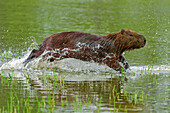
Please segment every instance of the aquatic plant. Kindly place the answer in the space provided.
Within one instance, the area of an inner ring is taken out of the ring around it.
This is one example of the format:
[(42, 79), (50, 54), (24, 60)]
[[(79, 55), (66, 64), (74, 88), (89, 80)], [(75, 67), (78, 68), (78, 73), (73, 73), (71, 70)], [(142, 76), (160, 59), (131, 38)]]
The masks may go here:
[[(67, 86), (65, 83), (66, 73), (60, 70), (53, 70), (53, 72), (44, 75), (43, 78), (42, 82), (44, 86), (44, 88), (47, 88), (49, 94), (48, 94), (47, 98), (42, 97), (40, 96), (36, 96), (34, 101), (28, 96), (23, 98), (19, 97), (17, 93), (14, 89), (17, 83), (15, 79), (15, 74), (13, 73), (9, 73), (5, 76), (3, 72), (1, 72), (0, 77), (0, 81), (1, 85), (7, 84), (10, 88), (10, 98), (7, 98), (7, 102), (6, 105), (7, 107), (4, 106), (0, 108), (0, 112), (28, 112), (28, 113), (33, 111), (34, 110), (37, 112), (47, 111), (48, 112), (54, 112), (57, 110), (61, 112), (66, 112), (64, 111), (68, 110), (76, 112), (102, 112), (102, 103), (104, 98), (102, 93), (98, 98), (98, 99), (95, 103), (96, 109), (92, 108), (91, 109), (92, 103), (94, 107), (94, 104), (91, 99), (87, 97), (87, 99), (85, 100), (81, 100), (77, 95), (75, 101), (71, 102), (69, 102), (67, 97), (63, 98), (61, 96), (60, 100), (56, 99), (57, 98), (53, 90), (55, 91), (57, 88), (57, 91), (64, 91), (66, 86)], [(108, 101), (111, 106), (112, 104), (112, 109), (110, 109), (110, 112), (127, 112), (129, 111), (128, 107), (129, 103), (132, 106), (144, 105), (146, 104), (148, 100), (154, 100), (158, 99), (159, 104), (163, 101), (167, 101), (167, 96), (165, 96), (169, 93), (165, 92), (164, 94), (160, 94), (153, 98), (153, 97), (149, 95), (143, 90), (135, 88), (131, 89), (132, 87), (126, 85), (126, 87), (123, 91), (123, 92), (119, 91), (118, 86), (114, 84), (114, 80), (110, 81), (112, 80), (109, 81), (110, 92), (108, 96)], [(151, 84), (156, 85), (158, 81), (157, 80), (159, 76), (152, 74), (146, 72), (146, 75), (138, 75), (141, 80), (137, 81), (133, 81), (138, 84), (143, 84), (144, 81), (146, 85), (146, 88), (148, 83), (153, 83)], [(119, 82), (119, 84), (123, 85), (126, 81), (124, 76), (118, 76)], [(26, 75), (27, 75), (26, 81), (31, 85), (31, 76), (28, 72)], [(128, 104), (126, 105), (125, 103), (125, 105), (121, 103), (121, 99), (124, 99)], [(128, 90), (132, 90), (131, 94)], [(34, 106), (36, 106), (36, 111), (34, 107)], [(149, 104), (146, 105), (149, 106)], [(122, 97), (123, 94), (123, 98)]]

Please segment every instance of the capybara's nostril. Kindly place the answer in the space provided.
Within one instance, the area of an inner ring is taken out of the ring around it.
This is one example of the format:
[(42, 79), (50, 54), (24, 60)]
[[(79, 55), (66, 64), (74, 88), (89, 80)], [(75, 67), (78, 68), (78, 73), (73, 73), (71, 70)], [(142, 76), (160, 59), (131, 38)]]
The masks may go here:
[(144, 46), (146, 43), (146, 39), (144, 37)]

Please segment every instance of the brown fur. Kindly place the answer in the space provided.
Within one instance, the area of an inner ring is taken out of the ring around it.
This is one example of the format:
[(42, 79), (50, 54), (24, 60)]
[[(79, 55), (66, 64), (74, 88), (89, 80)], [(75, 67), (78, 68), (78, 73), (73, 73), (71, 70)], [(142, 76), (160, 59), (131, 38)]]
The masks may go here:
[[(35, 57), (36, 58), (40, 56), (45, 50), (49, 51), (50, 52), (43, 56), (46, 57), (49, 55), (54, 56), (49, 60), (51, 61), (58, 60), (56, 59), (70, 58), (74, 58), (79, 59), (85, 61), (92, 61), (105, 64), (114, 69), (118, 71), (121, 71), (121, 66), (119, 63), (119, 61), (123, 63), (127, 62), (126, 61), (122, 55), (123, 52), (129, 50), (137, 49), (145, 46), (146, 40), (144, 36), (135, 32), (130, 30), (126, 30), (122, 29), (120, 32), (114, 33), (109, 34), (105, 36), (103, 35), (95, 35), (87, 33), (79, 32), (64, 32), (52, 35), (44, 40), (39, 50), (33, 50), (29, 57), (28, 58), (25, 62), (26, 64), (31, 59)], [(125, 69), (128, 68), (128, 62), (124, 67)], [(57, 52), (53, 53), (52, 50), (54, 50), (57, 49)]]

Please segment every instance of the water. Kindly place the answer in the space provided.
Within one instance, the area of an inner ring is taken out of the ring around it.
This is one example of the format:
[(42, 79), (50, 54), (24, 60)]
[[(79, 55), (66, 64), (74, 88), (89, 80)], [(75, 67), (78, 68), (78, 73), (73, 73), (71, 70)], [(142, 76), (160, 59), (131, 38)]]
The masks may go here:
[[(5, 2), (0, 2), (1, 11), (0, 12), (0, 62), (0, 110), (4, 109), (8, 109), (8, 104), (10, 100), (12, 91), (18, 95), (18, 100), (29, 98), (32, 106), (37, 105), (36, 98), (48, 100), (48, 95), (55, 95), (55, 103), (54, 112), (100, 112), (98, 111), (107, 112), (119, 111), (118, 110), (120, 106), (120, 112), (128, 111), (129, 112), (166, 112), (170, 112), (170, 86), (169, 82), (170, 78), (170, 46), (169, 42), (170, 28), (170, 8), (169, 10), (170, 2), (167, 0), (161, 1), (139, 0), (134, 2), (133, 0), (126, 1), (98, 0), (66, 0), (48, 1), (44, 0), (40, 1), (28, 0), (22, 1), (16, 0), (14, 1), (10, 0)], [(30, 62), (25, 68), (22, 63), (27, 57), (32, 49), (38, 47), (46, 37), (59, 32), (70, 31), (78, 31), (104, 35), (119, 31), (123, 28), (132, 30), (138, 32), (146, 37), (147, 43), (144, 48), (132, 51), (125, 52), (124, 57), (125, 56), (130, 65), (130, 70), (121, 75), (108, 67), (104, 65), (100, 65), (95, 63), (89, 63), (74, 59), (66, 59), (59, 61), (49, 63), (40, 58)], [(54, 87), (54, 78), (49, 80), (45, 84), (45, 76), (55, 77), (57, 74), (59, 85)], [(114, 86), (119, 96), (114, 100), (113, 92)], [(12, 75), (13, 79), (8, 79), (9, 83), (3, 82), (4, 77), (8, 78)], [(43, 110), (41, 111), (47, 112), (49, 107), (47, 107)], [(14, 82), (15, 88), (10, 85)], [(62, 102), (66, 103), (62, 108)], [(18, 101), (15, 97), (13, 102)], [(135, 99), (131, 99), (130, 95)], [(36, 113), (38, 109), (34, 109)], [(112, 78), (111, 77), (111, 73), (113, 73)]]

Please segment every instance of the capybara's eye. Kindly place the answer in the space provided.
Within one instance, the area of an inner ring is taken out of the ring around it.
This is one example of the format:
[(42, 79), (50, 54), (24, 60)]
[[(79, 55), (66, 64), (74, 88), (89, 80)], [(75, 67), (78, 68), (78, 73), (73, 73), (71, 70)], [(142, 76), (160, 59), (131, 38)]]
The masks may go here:
[(129, 34), (129, 36), (134, 36), (131, 34)]

